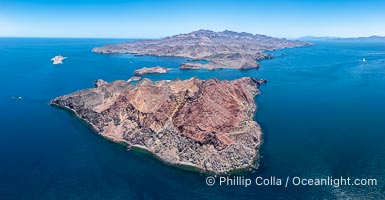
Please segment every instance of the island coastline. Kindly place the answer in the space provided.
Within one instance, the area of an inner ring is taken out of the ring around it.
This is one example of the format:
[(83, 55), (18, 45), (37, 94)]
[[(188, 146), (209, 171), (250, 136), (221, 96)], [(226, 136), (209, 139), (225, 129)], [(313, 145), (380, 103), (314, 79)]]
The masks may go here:
[[(255, 152), (253, 157), (247, 158), (253, 161), (248, 164), (241, 167), (226, 167), (222, 169), (211, 170), (208, 168), (202, 167), (202, 163), (196, 164), (190, 162), (180, 161), (175, 161), (168, 159), (165, 160), (164, 157), (158, 155), (152, 150), (142, 145), (126, 142), (122, 139), (117, 138), (107, 134), (103, 134), (99, 132), (100, 128), (89, 120), (85, 118), (74, 109), (67, 106), (59, 105), (55, 99), (50, 102), (50, 104), (63, 109), (70, 111), (78, 118), (82, 119), (85, 123), (89, 125), (93, 131), (106, 138), (111, 141), (119, 143), (123, 143), (129, 148), (139, 148), (148, 152), (153, 155), (158, 159), (165, 163), (172, 165), (181, 166), (185, 166), (194, 168), (198, 171), (216, 174), (230, 173), (236, 171), (253, 168), (258, 157), (259, 157), (259, 153), (258, 149), (262, 141), (261, 132), (255, 135), (258, 137), (255, 139), (258, 143), (253, 144)], [(99, 81), (100, 84), (95, 84), (96, 87), (107, 87), (106, 82)], [(256, 111), (256, 107), (253, 114), (250, 119), (253, 120)], [(257, 127), (260, 126), (255, 122), (254, 122)]]

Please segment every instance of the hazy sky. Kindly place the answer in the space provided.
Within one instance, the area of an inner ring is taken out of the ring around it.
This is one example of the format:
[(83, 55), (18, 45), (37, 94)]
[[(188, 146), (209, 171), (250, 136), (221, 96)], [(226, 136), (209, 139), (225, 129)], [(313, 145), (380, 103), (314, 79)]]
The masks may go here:
[(96, 37), (141, 38), (153, 38), (188, 32), (200, 29), (208, 29), (216, 31), (229, 30), (264, 34), (272, 36), (293, 38), (303, 36), (333, 36), (348, 37), (378, 35), (385, 36), (385, 0), (315, 0), (311, 1), (301, 0), (284, 1), (280, 0), (263, 0), (209, 1), (191, 0), (187, 1), (163, 0), (154, 1), (146, 0), (64, 0), (60, 1), (38, 0), (0, 0), (0, 36), (53, 37)]

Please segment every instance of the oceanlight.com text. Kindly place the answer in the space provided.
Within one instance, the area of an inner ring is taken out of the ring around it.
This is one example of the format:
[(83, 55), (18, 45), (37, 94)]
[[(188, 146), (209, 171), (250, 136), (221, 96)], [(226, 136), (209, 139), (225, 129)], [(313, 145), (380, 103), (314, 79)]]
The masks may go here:
[(259, 177), (252, 178), (241, 176), (222, 176), (216, 177), (210, 176), (206, 178), (206, 183), (208, 186), (212, 186), (216, 185), (221, 186), (240, 186), (244, 187), (257, 186), (281, 186), (285, 187), (294, 186), (330, 186), (334, 187), (349, 186), (377, 186), (377, 178), (364, 178), (338, 177), (334, 177), (330, 176), (321, 178), (302, 178), (297, 176), (280, 178), (274, 176), (266, 177), (257, 176)]

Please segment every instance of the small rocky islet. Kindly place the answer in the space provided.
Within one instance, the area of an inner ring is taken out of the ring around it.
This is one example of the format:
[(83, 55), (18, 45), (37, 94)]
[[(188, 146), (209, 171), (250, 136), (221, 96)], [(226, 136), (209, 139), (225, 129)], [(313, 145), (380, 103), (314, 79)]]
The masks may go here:
[[(262, 141), (261, 137), (262, 133), (260, 126), (253, 120), (256, 109), (255, 96), (259, 94), (258, 86), (268, 81), (246, 77), (230, 81), (213, 79), (201, 80), (194, 78), (186, 80), (166, 80), (154, 82), (148, 79), (141, 79), (140, 75), (151, 73), (167, 73), (169, 68), (157, 66), (155, 67), (138, 69), (128, 81), (116, 81), (108, 83), (102, 80), (95, 81), (95, 88), (82, 90), (52, 99), (50, 104), (56, 106), (70, 110), (87, 123), (99, 134), (115, 142), (124, 142), (130, 147), (137, 147), (147, 150), (166, 163), (191, 166), (201, 170), (217, 174), (226, 173), (236, 170), (253, 167), (259, 156), (258, 149)], [(216, 32), (205, 30), (200, 30), (191, 33), (178, 35), (158, 40), (142, 40), (93, 48), (92, 52), (103, 53), (129, 53), (137, 55), (168, 56), (177, 56), (186, 57), (192, 60), (206, 60), (208, 63), (190, 62), (181, 64), (179, 69), (207, 69), (212, 70), (224, 68), (241, 69), (251, 69), (260, 67), (257, 60), (272, 58), (271, 54), (264, 54), (263, 51), (312, 45), (305, 42), (274, 38), (262, 35), (255, 35), (247, 33), (239, 33), (230, 31)], [(130, 81), (140, 81), (133, 85)]]
[(63, 64), (63, 60), (68, 58), (61, 55), (56, 55), (58, 56), (54, 56), (51, 60), (53, 62), (51, 63), (55, 65), (62, 64)]
[(170, 70), (172, 70), (172, 68), (168, 68), (160, 66), (156, 66), (154, 67), (144, 67), (140, 69), (134, 71), (134, 75), (137, 76), (148, 74), (156, 73), (161, 74), (167, 73)]

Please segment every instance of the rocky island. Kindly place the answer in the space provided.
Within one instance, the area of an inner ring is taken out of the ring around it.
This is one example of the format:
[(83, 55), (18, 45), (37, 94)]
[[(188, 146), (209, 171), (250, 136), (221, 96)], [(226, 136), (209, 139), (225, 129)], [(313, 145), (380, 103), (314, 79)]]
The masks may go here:
[(260, 81), (253, 78), (247, 77), (231, 81), (220, 81), (216, 79), (202, 80), (195, 78), (187, 80), (158, 81), (154, 82), (148, 79), (143, 79), (136, 85), (132, 85), (124, 81), (116, 81), (109, 83), (102, 80), (95, 81), (95, 88), (87, 89), (79, 91), (53, 99), (50, 104), (73, 111), (77, 116), (85, 121), (99, 134), (113, 141), (126, 143), (130, 147), (137, 147), (147, 150), (165, 162), (172, 164), (192, 166), (201, 170), (220, 174), (234, 170), (252, 167), (258, 156), (258, 148), (261, 142), (261, 128), (253, 119), (256, 108), (254, 97), (259, 93), (258, 86), (265, 81)]
[(268, 59), (274, 56), (270, 54), (264, 54), (263, 51), (268, 51), (285, 48), (290, 48), (311, 45), (311, 43), (275, 38), (263, 35), (253, 34), (243, 32), (241, 33), (230, 31), (217, 32), (206, 30), (200, 30), (185, 34), (177, 35), (158, 40), (140, 40), (118, 44), (112, 44), (100, 47), (93, 48), (92, 52), (103, 53), (129, 53), (137, 55), (170, 56), (186, 57), (195, 60), (204, 60), (209, 62), (204, 64), (197, 62), (191, 62), (185, 63), (180, 66), (181, 69), (219, 69), (223, 68), (244, 69), (251, 69), (260, 67), (257, 60)]
[(141, 80), (141, 77), (139, 76), (133, 76), (129, 78), (126, 82), (132, 82)]
[(167, 73), (170, 69), (171, 71), (171, 68), (167, 68), (159, 66), (154, 66), (156, 67), (144, 67), (140, 69), (134, 71), (134, 75), (142, 75), (154, 73), (158, 73), (162, 74)]
[(54, 57), (50, 60), (54, 63), (53, 64), (57, 65), (55, 64), (62, 64), (63, 62), (62, 61), (67, 58), (68, 57), (66, 57), (59, 55)]

